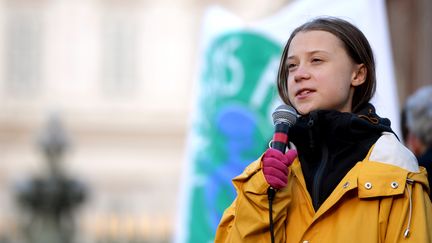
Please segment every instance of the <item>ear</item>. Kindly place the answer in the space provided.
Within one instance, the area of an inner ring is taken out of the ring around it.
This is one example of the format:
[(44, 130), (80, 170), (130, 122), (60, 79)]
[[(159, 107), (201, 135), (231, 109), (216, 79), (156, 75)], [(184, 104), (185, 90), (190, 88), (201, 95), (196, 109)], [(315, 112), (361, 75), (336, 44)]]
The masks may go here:
[(364, 83), (366, 79), (367, 74), (367, 70), (364, 64), (358, 64), (356, 65), (355, 65), (351, 80), (351, 85), (354, 86), (358, 86)]

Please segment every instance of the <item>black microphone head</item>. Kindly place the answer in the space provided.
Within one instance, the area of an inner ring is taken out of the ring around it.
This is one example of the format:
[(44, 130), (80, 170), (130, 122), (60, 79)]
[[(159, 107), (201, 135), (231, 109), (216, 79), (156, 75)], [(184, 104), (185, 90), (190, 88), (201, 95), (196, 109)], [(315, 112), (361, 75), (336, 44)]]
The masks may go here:
[(274, 125), (282, 123), (287, 124), (291, 127), (293, 125), (296, 123), (297, 117), (298, 116), (296, 110), (292, 107), (288, 105), (284, 104), (282, 104), (276, 108), (272, 115)]

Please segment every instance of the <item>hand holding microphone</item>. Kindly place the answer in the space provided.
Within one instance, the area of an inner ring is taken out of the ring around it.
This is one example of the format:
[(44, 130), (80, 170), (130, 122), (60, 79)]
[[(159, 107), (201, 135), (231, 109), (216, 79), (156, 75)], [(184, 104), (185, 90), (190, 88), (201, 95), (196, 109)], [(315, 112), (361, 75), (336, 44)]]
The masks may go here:
[(297, 121), (297, 113), (293, 107), (286, 105), (281, 105), (272, 113), (273, 120), (275, 127), (275, 131), (271, 145), (271, 147), (265, 153), (262, 160), (262, 167), (265, 178), (268, 184), (275, 189), (280, 189), (287, 186), (288, 168), (297, 156), (297, 152), (294, 150), (286, 150), (288, 143), (288, 129)]
[(272, 187), (276, 189), (281, 189), (287, 185), (287, 181), (289, 169), (288, 168), (292, 163), (297, 156), (297, 150), (289, 150), (284, 154), (277, 149), (269, 148), (265, 153), (262, 160), (262, 167), (265, 178), (268, 184)]

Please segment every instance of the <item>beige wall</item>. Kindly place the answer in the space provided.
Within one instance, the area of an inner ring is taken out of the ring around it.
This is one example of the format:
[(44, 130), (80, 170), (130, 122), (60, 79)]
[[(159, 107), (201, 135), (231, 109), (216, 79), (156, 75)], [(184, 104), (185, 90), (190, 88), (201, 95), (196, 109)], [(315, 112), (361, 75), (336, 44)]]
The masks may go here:
[[(192, 1), (130, 1), (126, 4), (122, 1), (42, 1), (38, 4), (31, 1), (18, 3), (1, 1), (0, 12), (5, 13), (0, 19), (2, 31), (12, 28), (10, 22), (23, 16), (39, 23), (36, 27), (26, 22), (23, 26), (33, 26), (38, 32), (40, 55), (36, 57), (40, 68), (40, 76), (35, 86), (23, 90), (10, 88), (8, 65), (10, 39), (0, 34), (0, 52), (3, 58), (0, 70), (0, 189), (1, 196), (0, 218), (14, 220), (18, 210), (13, 203), (12, 187), (18, 182), (34, 174), (41, 174), (46, 166), (44, 159), (34, 143), (50, 111), (59, 111), (71, 138), (72, 146), (65, 158), (64, 166), (69, 174), (86, 183), (91, 193), (86, 205), (81, 208), (81, 237), (93, 239), (107, 231), (116, 234), (138, 231), (159, 238), (170, 230), (175, 213), (180, 170), (183, 160), (188, 117), (192, 95), (191, 90), (193, 80), (200, 12), (203, 6)], [(121, 27), (131, 26), (131, 31), (124, 34), (135, 39), (125, 45), (134, 44), (133, 52), (124, 59), (136, 66), (133, 86), (120, 91), (106, 85), (110, 72), (105, 65), (105, 52), (110, 47), (105, 38), (115, 38), (118, 29), (109, 29), (111, 23)], [(0, 221), (0, 234), (10, 232), (11, 225)], [(117, 225), (118, 219), (123, 223)]]
[(428, 84), (432, 84), (432, 70), (431, 66), (432, 62), (432, 2), (428, 0), (407, 1), (405, 0), (387, 0), (388, 11), (390, 30), (392, 42), (394, 60), (396, 76), (398, 83), (399, 100), (402, 105), (405, 102), (407, 97), (420, 87)]

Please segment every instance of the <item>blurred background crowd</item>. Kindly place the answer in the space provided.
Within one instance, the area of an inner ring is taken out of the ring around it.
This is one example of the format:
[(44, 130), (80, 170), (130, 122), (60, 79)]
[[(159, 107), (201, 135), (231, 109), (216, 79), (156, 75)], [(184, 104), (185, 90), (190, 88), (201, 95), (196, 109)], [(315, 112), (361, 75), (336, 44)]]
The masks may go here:
[[(127, 242), (172, 242), (178, 222), (182, 174), (187, 163), (187, 138), (191, 125), (196, 97), (201, 39), (203, 16), (209, 6), (219, 5), (242, 19), (246, 24), (271, 15), (284, 6), (298, 2), (286, 0), (73, 0), (0, 0), (0, 243), (37, 242), (76, 242), (80, 243)], [(398, 106), (403, 107), (409, 95), (421, 87), (432, 83), (432, 2), (428, 0), (385, 0), (397, 90)]]

